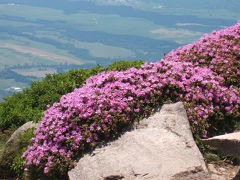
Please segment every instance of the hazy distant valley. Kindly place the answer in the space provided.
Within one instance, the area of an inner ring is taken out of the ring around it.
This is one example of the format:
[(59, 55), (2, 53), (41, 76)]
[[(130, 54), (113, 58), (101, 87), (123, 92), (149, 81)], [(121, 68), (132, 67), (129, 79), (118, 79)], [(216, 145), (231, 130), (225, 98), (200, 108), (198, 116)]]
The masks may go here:
[(63, 72), (69, 69), (82, 67), (85, 68), (94, 66), (97, 64), (106, 65), (117, 60), (131, 60), (142, 59), (145, 61), (157, 61), (166, 53), (177, 47), (191, 42), (197, 39), (203, 34), (235, 24), (240, 18), (239, 8), (240, 2), (235, 0), (204, 0), (200, 1), (186, 0), (180, 2), (176, 0), (169, 1), (165, 0), (53, 0), (49, 1), (45, 0), (2, 0), (0, 3), (0, 98), (7, 96), (16, 91), (15, 87), (23, 88), (28, 87), (32, 80), (37, 80), (45, 76), (45, 74)]

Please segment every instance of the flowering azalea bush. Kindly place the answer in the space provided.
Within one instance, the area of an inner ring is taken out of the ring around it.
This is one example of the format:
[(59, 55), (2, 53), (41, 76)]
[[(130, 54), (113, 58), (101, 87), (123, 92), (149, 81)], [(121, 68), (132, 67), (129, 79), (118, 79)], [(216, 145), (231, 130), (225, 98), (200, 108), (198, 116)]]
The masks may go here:
[[(25, 159), (26, 171), (36, 169), (48, 174), (55, 171), (66, 173), (68, 169), (74, 166), (73, 160), (91, 147), (95, 147), (98, 143), (111, 137), (115, 136), (134, 121), (151, 114), (154, 108), (161, 106), (165, 102), (170, 101), (174, 102), (179, 101), (183, 101), (185, 105), (193, 133), (202, 137), (206, 137), (209, 132), (213, 132), (220, 125), (219, 121), (232, 123), (235, 120), (240, 118), (240, 92), (238, 88), (239, 69), (235, 69), (234, 65), (239, 65), (239, 54), (233, 54), (239, 51), (239, 45), (235, 42), (240, 40), (239, 34), (240, 22), (238, 24), (225, 30), (204, 36), (200, 41), (184, 47), (172, 52), (159, 62), (153, 63), (146, 63), (139, 69), (133, 68), (123, 71), (118, 71), (102, 72), (97, 75), (90, 77), (82, 87), (74, 90), (73, 92), (62, 96), (59, 102), (54, 104), (46, 110), (41, 120), (41, 124), (39, 128), (35, 130), (36, 137), (32, 138), (33, 143), (22, 156)], [(225, 71), (230, 76), (226, 76), (223, 69), (216, 69), (223, 66), (229, 68)], [(216, 51), (209, 50), (208, 47), (216, 46)], [(225, 52), (227, 48), (232, 48), (233, 52)], [(221, 128), (225, 131), (229, 130), (227, 125)], [(229, 41), (234, 41), (235, 44), (230, 47)], [(224, 58), (230, 63), (225, 66)], [(223, 52), (225, 58), (220, 57), (221, 51)], [(206, 52), (200, 45), (201, 41)], [(208, 56), (207, 53), (214, 53)], [(231, 64), (231, 60), (235, 62)], [(221, 42), (216, 42), (220, 39)]]
[(231, 26), (226, 29), (218, 31), (215, 31), (211, 34), (207, 34), (205, 35), (197, 41), (188, 45), (179, 48), (167, 54), (164, 59), (185, 62), (192, 62), (198, 66), (206, 66), (218, 74), (222, 76), (225, 80), (224, 85), (229, 86), (234, 85), (240, 88), (240, 20), (235, 26)]

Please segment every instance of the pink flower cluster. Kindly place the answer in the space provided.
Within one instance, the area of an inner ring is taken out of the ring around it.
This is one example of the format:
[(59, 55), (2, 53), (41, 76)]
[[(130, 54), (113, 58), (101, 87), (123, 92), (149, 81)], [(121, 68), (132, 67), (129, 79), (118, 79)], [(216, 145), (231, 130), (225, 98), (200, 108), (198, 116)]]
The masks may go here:
[[(211, 117), (218, 111), (226, 112), (230, 117), (232, 116), (240, 118), (240, 91), (233, 85), (226, 86), (226, 81), (229, 81), (224, 72), (234, 77), (235, 73), (239, 76), (239, 69), (234, 69), (233, 65), (239, 65), (239, 45), (240, 35), (240, 23), (225, 30), (215, 32), (211, 35), (206, 35), (197, 42), (179, 49), (170, 53), (163, 59), (160, 62), (144, 64), (141, 69), (131, 68), (125, 71), (115, 72), (103, 72), (88, 79), (83, 87), (76, 89), (71, 93), (62, 96), (60, 102), (56, 103), (45, 112), (39, 128), (35, 131), (36, 137), (33, 138), (33, 143), (22, 156), (25, 160), (25, 164), (28, 168), (32, 166), (43, 168), (44, 173), (48, 173), (65, 163), (68, 168), (71, 165), (73, 158), (80, 154), (89, 147), (122, 129), (118, 127), (123, 127), (130, 124), (136, 119), (150, 113), (154, 107), (162, 105), (166, 100), (177, 101), (183, 101), (187, 109), (188, 116), (192, 126), (193, 132), (205, 136), (210, 125), (207, 120)], [(216, 69), (221, 63), (226, 67), (231, 68), (231, 70)], [(204, 61), (209, 61), (210, 67), (204, 66), (196, 66), (201, 64), (206, 65)], [(210, 50), (210, 48), (215, 48), (215, 50)], [(226, 59), (227, 65), (224, 64)], [(231, 62), (233, 60), (237, 62)]]
[(202, 37), (197, 41), (188, 45), (179, 48), (167, 54), (163, 59), (178, 61), (191, 62), (198, 66), (206, 66), (218, 74), (224, 77), (225, 81), (224, 85), (228, 86), (232, 85), (236, 86), (240, 88), (240, 20), (236, 25), (229, 27), (226, 29), (218, 31), (215, 31), (211, 34), (207, 34)]

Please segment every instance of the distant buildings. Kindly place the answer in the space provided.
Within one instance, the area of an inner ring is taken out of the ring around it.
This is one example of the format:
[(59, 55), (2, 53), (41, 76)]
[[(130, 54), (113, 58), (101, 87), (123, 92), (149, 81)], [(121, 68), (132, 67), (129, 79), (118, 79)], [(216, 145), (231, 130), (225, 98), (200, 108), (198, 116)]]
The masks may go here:
[(22, 88), (14, 86), (11, 87), (4, 90), (6, 91), (15, 92), (16, 93), (21, 92), (24, 90)]

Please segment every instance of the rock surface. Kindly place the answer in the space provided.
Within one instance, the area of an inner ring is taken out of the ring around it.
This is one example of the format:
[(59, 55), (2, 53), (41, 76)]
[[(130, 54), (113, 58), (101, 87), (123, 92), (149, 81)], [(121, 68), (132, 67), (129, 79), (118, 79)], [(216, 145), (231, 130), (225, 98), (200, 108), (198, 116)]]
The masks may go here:
[(238, 171), (238, 172), (234, 178), (232, 179), (235, 180), (239, 180), (240, 178), (240, 167)]
[[(236, 156), (240, 156), (240, 132), (233, 132), (235, 133), (231, 133), (223, 135), (217, 136), (207, 139), (203, 140), (204, 143), (216, 148), (217, 148), (218, 151), (224, 155)], [(237, 174), (233, 179), (234, 180), (240, 180), (240, 169)], [(210, 168), (209, 167), (210, 171), (214, 171)]]
[(216, 162), (214, 163), (210, 163), (208, 164), (208, 168), (210, 172), (211, 176), (210, 176), (212, 180), (239, 180), (240, 178), (238, 175), (237, 177), (237, 173), (239, 169), (239, 167), (235, 165), (229, 164), (231, 163), (220, 162)]
[(218, 136), (216, 136), (202, 141), (205, 143), (209, 145), (217, 148), (219, 152), (225, 155), (227, 155), (240, 156), (240, 132), (234, 132), (236, 133), (232, 133)]
[(13, 176), (14, 175), (10, 167), (12, 163), (14, 154), (19, 151), (19, 136), (24, 132), (29, 129), (35, 127), (35, 129), (38, 125), (37, 123), (29, 122), (26, 123), (20, 127), (14, 132), (6, 143), (4, 149), (2, 156), (0, 158), (0, 179), (3, 178), (8, 178)]
[(133, 130), (125, 133), (118, 139), (112, 142), (108, 143), (105, 147), (97, 148), (90, 154), (88, 154), (81, 158), (77, 164), (77, 166), (68, 173), (70, 180), (115, 180), (119, 179), (126, 180), (142, 180), (146, 179), (153, 180), (158, 180), (162, 179), (166, 180), (171, 179), (197, 179), (199, 180), (207, 178), (207, 170), (202, 156), (193, 139), (186, 113), (182, 103), (174, 103), (176, 104), (165, 105), (161, 108), (160, 112), (156, 112), (155, 114), (148, 118), (141, 120), (139, 124), (136, 124)]

